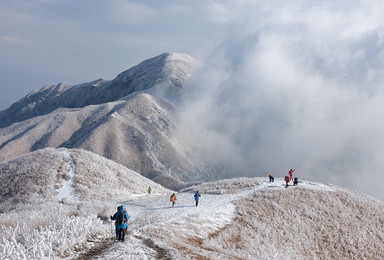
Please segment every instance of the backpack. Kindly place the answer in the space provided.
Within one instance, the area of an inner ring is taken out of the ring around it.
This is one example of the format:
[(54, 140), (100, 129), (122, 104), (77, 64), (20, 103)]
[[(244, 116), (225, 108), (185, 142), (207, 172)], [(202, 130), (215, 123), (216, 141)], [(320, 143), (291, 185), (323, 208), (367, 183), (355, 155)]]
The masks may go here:
[(123, 212), (119, 211), (116, 218), (116, 223), (119, 225), (123, 225), (125, 222), (125, 212)]

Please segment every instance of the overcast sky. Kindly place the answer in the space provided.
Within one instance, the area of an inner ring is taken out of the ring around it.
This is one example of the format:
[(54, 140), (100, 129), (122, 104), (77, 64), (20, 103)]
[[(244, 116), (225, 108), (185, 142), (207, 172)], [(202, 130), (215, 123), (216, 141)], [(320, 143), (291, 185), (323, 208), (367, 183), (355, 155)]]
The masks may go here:
[(306, 179), (341, 184), (369, 193), (384, 200), (382, 185), (384, 181), (384, 119), (384, 21), (382, 13), (384, 2), (380, 0), (273, 0), (269, 1), (259, 0), (150, 1), (104, 0), (81, 1), (77, 0), (1, 0), (0, 5), (0, 45), (1, 109), (5, 109), (33, 89), (39, 89), (49, 83), (83, 83), (103, 77), (109, 79), (144, 60), (166, 52), (182, 52), (201, 60), (202, 67), (195, 73), (191, 83), (192, 97), (183, 111), (181, 129), (186, 142), (199, 145), (200, 152), (213, 161), (226, 167), (231, 167), (241, 175), (266, 176), (270, 173), (280, 176), (286, 174), (289, 168), (297, 168), (296, 173)]

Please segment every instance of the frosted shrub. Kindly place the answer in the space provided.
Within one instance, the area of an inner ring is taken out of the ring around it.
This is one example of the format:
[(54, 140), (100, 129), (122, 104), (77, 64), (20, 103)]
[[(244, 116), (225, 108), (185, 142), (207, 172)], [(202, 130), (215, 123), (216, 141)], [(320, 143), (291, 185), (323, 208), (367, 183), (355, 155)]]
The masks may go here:
[(19, 221), (15, 226), (10, 226), (0, 225), (0, 236), (2, 239), (0, 246), (0, 251), (3, 256), (13, 257), (17, 259), (44, 259), (44, 257), (59, 256), (67, 256), (77, 248), (82, 248), (90, 238), (103, 237), (109, 236), (109, 231), (95, 215), (90, 215), (85, 217), (79, 216), (66, 216), (60, 215), (61, 211), (59, 210), (54, 214), (50, 215), (46, 212), (37, 212), (37, 214), (44, 214), (49, 219), (49, 223), (33, 230), (28, 223), (28, 219)]

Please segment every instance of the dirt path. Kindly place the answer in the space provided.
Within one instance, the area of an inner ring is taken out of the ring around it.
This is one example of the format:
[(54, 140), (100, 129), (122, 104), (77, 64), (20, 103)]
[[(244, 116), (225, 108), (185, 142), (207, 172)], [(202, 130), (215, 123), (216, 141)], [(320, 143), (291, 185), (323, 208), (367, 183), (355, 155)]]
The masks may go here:
[(96, 259), (100, 256), (103, 256), (105, 252), (106, 253), (110, 251), (111, 251), (111, 249), (115, 244), (116, 243), (114, 239), (111, 238), (107, 240), (103, 240), (96, 242), (95, 246), (94, 246), (85, 252), (81, 254), (76, 258), (73, 259), (80, 260), (89, 260)]
[(145, 238), (138, 236), (134, 236), (137, 238), (143, 241), (143, 244), (152, 249), (156, 252), (156, 259), (159, 260), (170, 260), (172, 259), (169, 254), (169, 253), (166, 249), (162, 248), (155, 244), (153, 240), (149, 238)]

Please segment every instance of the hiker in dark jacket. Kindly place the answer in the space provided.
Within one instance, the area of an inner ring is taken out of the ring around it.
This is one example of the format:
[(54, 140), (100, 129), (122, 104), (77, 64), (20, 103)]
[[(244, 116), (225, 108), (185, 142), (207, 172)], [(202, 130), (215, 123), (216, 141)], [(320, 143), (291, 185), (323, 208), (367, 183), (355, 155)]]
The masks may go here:
[(196, 204), (195, 203), (196, 207), (198, 206), (199, 198), (201, 195), (200, 196), (199, 191), (197, 191), (194, 195), (195, 200)]
[[(113, 214), (115, 215), (111, 216), (110, 215), (111, 220), (116, 220), (117, 214), (118, 214), (120, 210), (120, 206), (117, 207), (117, 212)], [(116, 221), (115, 222), (115, 227), (116, 237), (118, 237), (118, 232), (119, 232), (117, 228)]]
[(127, 222), (130, 217), (123, 204), (118, 209), (118, 210), (112, 217), (111, 215), (111, 220), (116, 220), (116, 235), (118, 240), (124, 241), (125, 233), (127, 229), (128, 225)]
[(269, 180), (270, 182), (274, 182), (274, 176), (273, 178), (272, 174), (269, 175)]

